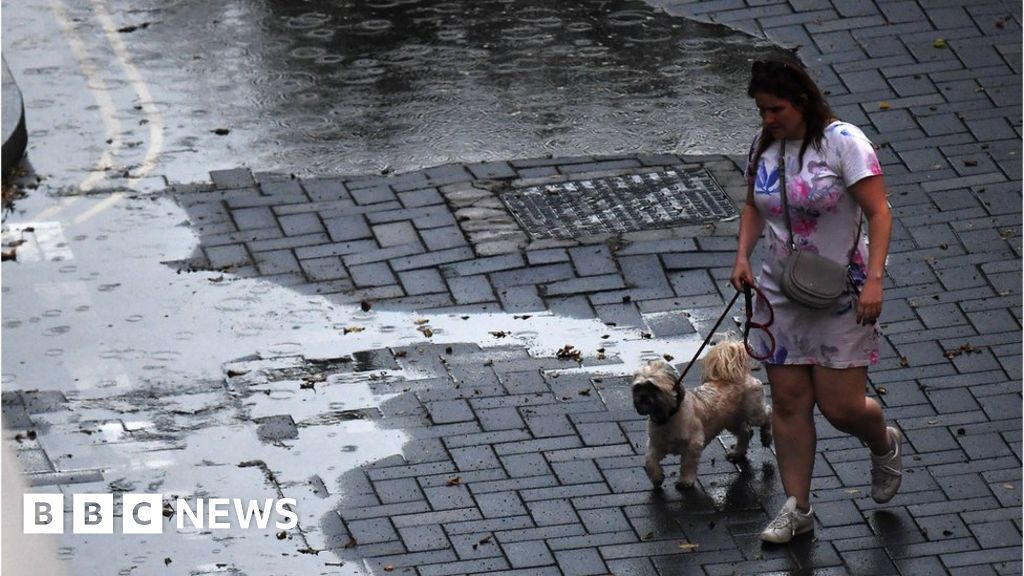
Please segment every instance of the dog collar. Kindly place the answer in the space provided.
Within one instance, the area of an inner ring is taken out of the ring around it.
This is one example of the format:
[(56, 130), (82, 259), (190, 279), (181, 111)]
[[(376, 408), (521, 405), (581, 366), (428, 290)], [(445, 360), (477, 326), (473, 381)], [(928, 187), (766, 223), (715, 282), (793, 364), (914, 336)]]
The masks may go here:
[(673, 389), (676, 399), (676, 403), (674, 407), (664, 420), (660, 421), (654, 420), (655, 424), (664, 425), (676, 415), (680, 409), (683, 402), (684, 397), (681, 383), (677, 380)]

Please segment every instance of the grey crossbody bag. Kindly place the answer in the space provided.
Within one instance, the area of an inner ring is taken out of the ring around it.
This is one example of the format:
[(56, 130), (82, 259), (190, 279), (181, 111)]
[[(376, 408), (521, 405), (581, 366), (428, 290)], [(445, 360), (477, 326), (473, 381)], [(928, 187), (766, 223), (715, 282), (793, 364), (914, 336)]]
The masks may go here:
[(833, 307), (845, 291), (849, 277), (849, 267), (861, 233), (862, 220), (858, 222), (858, 229), (845, 266), (816, 253), (797, 250), (795, 243), (790, 220), (785, 179), (785, 143), (783, 139), (778, 166), (781, 198), (785, 223), (789, 237), (789, 253), (783, 262), (783, 271), (780, 284), (781, 292), (793, 301), (813, 309), (825, 309)]

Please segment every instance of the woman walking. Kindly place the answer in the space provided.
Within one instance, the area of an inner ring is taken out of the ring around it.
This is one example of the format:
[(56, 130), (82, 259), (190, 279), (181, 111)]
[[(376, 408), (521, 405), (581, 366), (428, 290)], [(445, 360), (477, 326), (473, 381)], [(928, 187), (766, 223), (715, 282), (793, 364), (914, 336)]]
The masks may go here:
[[(756, 101), (763, 123), (751, 146), (746, 173), (748, 192), (741, 219), (737, 256), (730, 280), (736, 289), (756, 284), (748, 258), (764, 230), (768, 247), (757, 283), (763, 295), (754, 300), (755, 317), (774, 312), (772, 330), (777, 344), (772, 352), (767, 339), (751, 341), (754, 351), (763, 354), (772, 394), (774, 439), (782, 483), (788, 498), (779, 514), (760, 535), (766, 542), (787, 543), (795, 536), (813, 530), (813, 512), (808, 498), (817, 443), (813, 413), (815, 405), (833, 426), (862, 440), (872, 452), (871, 497), (878, 502), (888, 502), (899, 489), (901, 478), (901, 433), (894, 427), (887, 427), (880, 405), (865, 395), (868, 366), (877, 362), (880, 334), (876, 323), (882, 309), (884, 268), (891, 231), (891, 218), (879, 164), (872, 144), (858, 128), (835, 118), (816, 85), (799, 65), (781, 61), (755, 62), (747, 94)], [(784, 261), (794, 250), (812, 252), (849, 268), (848, 286), (837, 302), (824, 309), (808, 307), (782, 292)], [(862, 233), (862, 217), (866, 219), (870, 247)]]

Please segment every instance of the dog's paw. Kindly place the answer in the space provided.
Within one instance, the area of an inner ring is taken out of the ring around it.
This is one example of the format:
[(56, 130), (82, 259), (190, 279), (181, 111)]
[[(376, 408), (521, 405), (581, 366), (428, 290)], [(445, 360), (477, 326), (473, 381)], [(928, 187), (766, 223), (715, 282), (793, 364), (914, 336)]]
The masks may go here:
[(726, 457), (727, 461), (735, 463), (744, 460), (746, 457), (746, 451), (740, 451), (734, 448), (726, 451)]
[(695, 481), (692, 479), (681, 479), (675, 483), (675, 488), (680, 491), (684, 491), (692, 489), (694, 487)]

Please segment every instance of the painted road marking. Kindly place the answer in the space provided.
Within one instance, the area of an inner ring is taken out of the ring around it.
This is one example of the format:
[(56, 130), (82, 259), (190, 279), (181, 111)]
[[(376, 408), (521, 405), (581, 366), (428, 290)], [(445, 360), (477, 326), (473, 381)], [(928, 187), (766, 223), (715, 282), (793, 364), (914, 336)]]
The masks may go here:
[[(86, 83), (98, 104), (102, 121), (111, 146), (104, 151), (96, 166), (78, 187), (81, 192), (87, 193), (95, 189), (106, 179), (106, 175), (122, 148), (122, 126), (116, 115), (116, 109), (110, 91), (101, 78), (85, 44), (75, 30), (66, 8), (60, 0), (51, 0), (51, 8), (86, 79)], [(100, 0), (91, 0), (93, 12), (100, 23), (120, 65), (125, 72), (146, 118), (149, 129), (149, 135), (146, 153), (140, 165), (128, 179), (129, 187), (142, 180), (155, 168), (158, 156), (162, 152), (164, 123), (161, 115), (143, 78), (132, 62), (130, 56), (104, 3)], [(114, 205), (124, 197), (124, 193), (117, 192), (74, 218), (73, 222), (79, 225)], [(69, 208), (78, 201), (77, 197), (64, 200), (57, 205), (49, 207), (36, 217), (41, 220), (50, 219)]]

